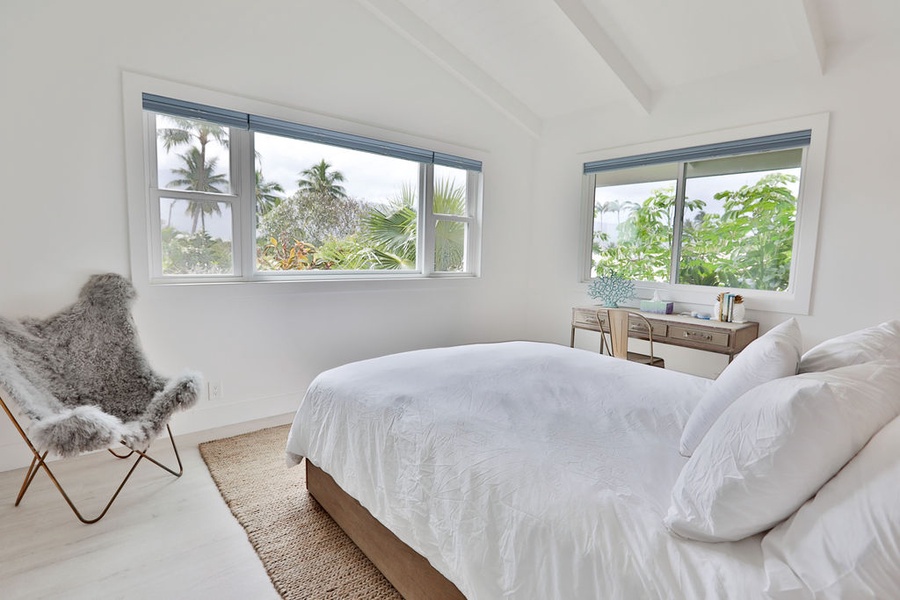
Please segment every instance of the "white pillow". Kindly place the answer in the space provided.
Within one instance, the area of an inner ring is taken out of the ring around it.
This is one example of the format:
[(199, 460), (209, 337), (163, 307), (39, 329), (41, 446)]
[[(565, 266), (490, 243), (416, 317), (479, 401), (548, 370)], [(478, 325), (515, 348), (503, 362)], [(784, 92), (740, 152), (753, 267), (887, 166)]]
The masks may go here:
[(768, 381), (797, 374), (801, 350), (801, 335), (796, 319), (791, 318), (770, 330), (747, 346), (724, 370), (713, 383), (701, 399), (687, 421), (680, 442), (680, 453), (684, 456), (690, 456), (713, 424), (727, 407), (748, 390)]
[(769, 532), (761, 542), (768, 582), (766, 591), (777, 599), (817, 597), (822, 598), (900, 598), (900, 491), (900, 417), (882, 429), (850, 462), (789, 520)]
[(900, 321), (894, 320), (827, 340), (803, 354), (800, 363), (799, 373), (824, 371), (853, 364), (859, 364), (875, 360), (888, 359), (900, 360)]
[(870, 437), (900, 412), (900, 362), (880, 361), (775, 380), (754, 388), (731, 405), (715, 423), (684, 467), (673, 489), (672, 503), (664, 521), (670, 530), (682, 536), (703, 541), (734, 541), (768, 529), (792, 514), (868, 442)]

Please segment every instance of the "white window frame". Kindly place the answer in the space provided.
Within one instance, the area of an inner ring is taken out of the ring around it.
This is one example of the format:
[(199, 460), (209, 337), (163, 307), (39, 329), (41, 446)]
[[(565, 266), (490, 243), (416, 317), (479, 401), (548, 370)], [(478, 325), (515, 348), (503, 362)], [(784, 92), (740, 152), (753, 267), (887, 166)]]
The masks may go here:
[[(744, 296), (750, 309), (804, 315), (809, 314), (814, 272), (820, 210), (825, 168), (825, 160), (829, 115), (824, 113), (780, 121), (601, 151), (582, 153), (580, 163), (585, 163), (667, 151), (803, 130), (811, 130), (810, 144), (805, 149), (802, 163), (789, 288), (784, 291), (755, 290), (727, 288)], [(666, 300), (709, 308), (715, 301), (716, 294), (726, 289), (720, 287), (640, 281), (635, 283), (635, 294), (641, 298), (651, 298), (656, 291)], [(584, 174), (582, 190), (582, 227), (579, 267), (581, 283), (589, 283), (592, 277), (592, 255), (594, 196), (594, 176)]]
[[(155, 114), (143, 110), (143, 93), (152, 94), (210, 106), (215, 106), (397, 144), (430, 148), (437, 153), (465, 157), (484, 163), (483, 153), (471, 149), (374, 128), (333, 118), (136, 74), (125, 72), (123, 76), (123, 109), (125, 120), (126, 164), (128, 187), (129, 226), (133, 279), (153, 284), (258, 282), (271, 281), (313, 281), (471, 278), (480, 276), (480, 257), (483, 172), (467, 171), (466, 215), (441, 215), (433, 213), (433, 164), (420, 163), (416, 269), (407, 271), (377, 270), (353, 271), (260, 271), (256, 270), (255, 241), (256, 219), (254, 162), (245, 157), (254, 157), (253, 131), (229, 127), (230, 194), (159, 189), (157, 179)], [(174, 275), (162, 273), (160, 197), (225, 202), (231, 205), (232, 231), (233, 275)], [(434, 227), (438, 220), (451, 220), (466, 223), (464, 272), (434, 271)]]

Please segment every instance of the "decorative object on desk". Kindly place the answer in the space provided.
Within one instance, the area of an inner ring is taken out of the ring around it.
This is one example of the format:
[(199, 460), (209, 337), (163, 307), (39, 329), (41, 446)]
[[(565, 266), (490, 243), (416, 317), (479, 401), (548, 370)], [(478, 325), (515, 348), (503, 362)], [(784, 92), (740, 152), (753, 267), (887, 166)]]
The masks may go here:
[(612, 308), (618, 307), (618, 303), (634, 296), (634, 285), (633, 281), (625, 279), (613, 272), (604, 275), (600, 275), (591, 281), (588, 288), (588, 295), (592, 298), (599, 298), (605, 307)]
[(659, 314), (670, 314), (673, 312), (674, 302), (664, 302), (659, 297), (658, 291), (655, 291), (651, 300), (640, 300), (640, 311)]
[(745, 322), (745, 308), (742, 296), (733, 294), (726, 292), (718, 294), (716, 303), (713, 308), (713, 319), (725, 322), (734, 322), (741, 323)]

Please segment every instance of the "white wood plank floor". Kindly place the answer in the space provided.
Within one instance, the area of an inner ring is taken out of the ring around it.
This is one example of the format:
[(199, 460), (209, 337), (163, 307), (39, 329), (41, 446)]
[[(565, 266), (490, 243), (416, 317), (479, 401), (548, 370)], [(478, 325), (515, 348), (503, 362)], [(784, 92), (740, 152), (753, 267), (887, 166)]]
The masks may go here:
[[(143, 460), (105, 517), (93, 525), (81, 524), (43, 471), (39, 472), (18, 508), (13, 506), (25, 469), (0, 473), (0, 597), (5, 600), (64, 599), (241, 599), (262, 600), (279, 598), (244, 531), (231, 514), (210, 476), (197, 448), (200, 442), (290, 422), (290, 415), (176, 437), (185, 473), (179, 479)], [(50, 464), (57, 477), (87, 519), (95, 516), (105, 504), (132, 461), (119, 461), (104, 452)], [(164, 464), (176, 465), (168, 438), (160, 438), (151, 449), (151, 455)]]

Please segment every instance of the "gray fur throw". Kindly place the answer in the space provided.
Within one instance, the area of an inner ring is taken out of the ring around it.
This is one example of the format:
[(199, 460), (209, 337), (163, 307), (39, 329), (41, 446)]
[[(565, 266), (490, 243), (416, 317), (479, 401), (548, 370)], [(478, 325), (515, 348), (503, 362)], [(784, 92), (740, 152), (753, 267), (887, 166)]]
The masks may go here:
[(93, 275), (84, 286), (75, 304), (44, 320), (30, 319), (17, 321), (0, 317), (0, 392), (4, 400), (12, 399), (29, 419), (28, 433), (40, 452), (47, 450), (62, 456), (72, 456), (83, 452), (119, 446), (121, 441), (131, 448), (143, 450), (161, 433), (174, 411), (192, 406), (198, 399), (201, 387), (200, 374), (188, 373), (169, 381), (152, 371), (141, 349), (131, 312), (136, 293), (130, 282), (118, 274)]

